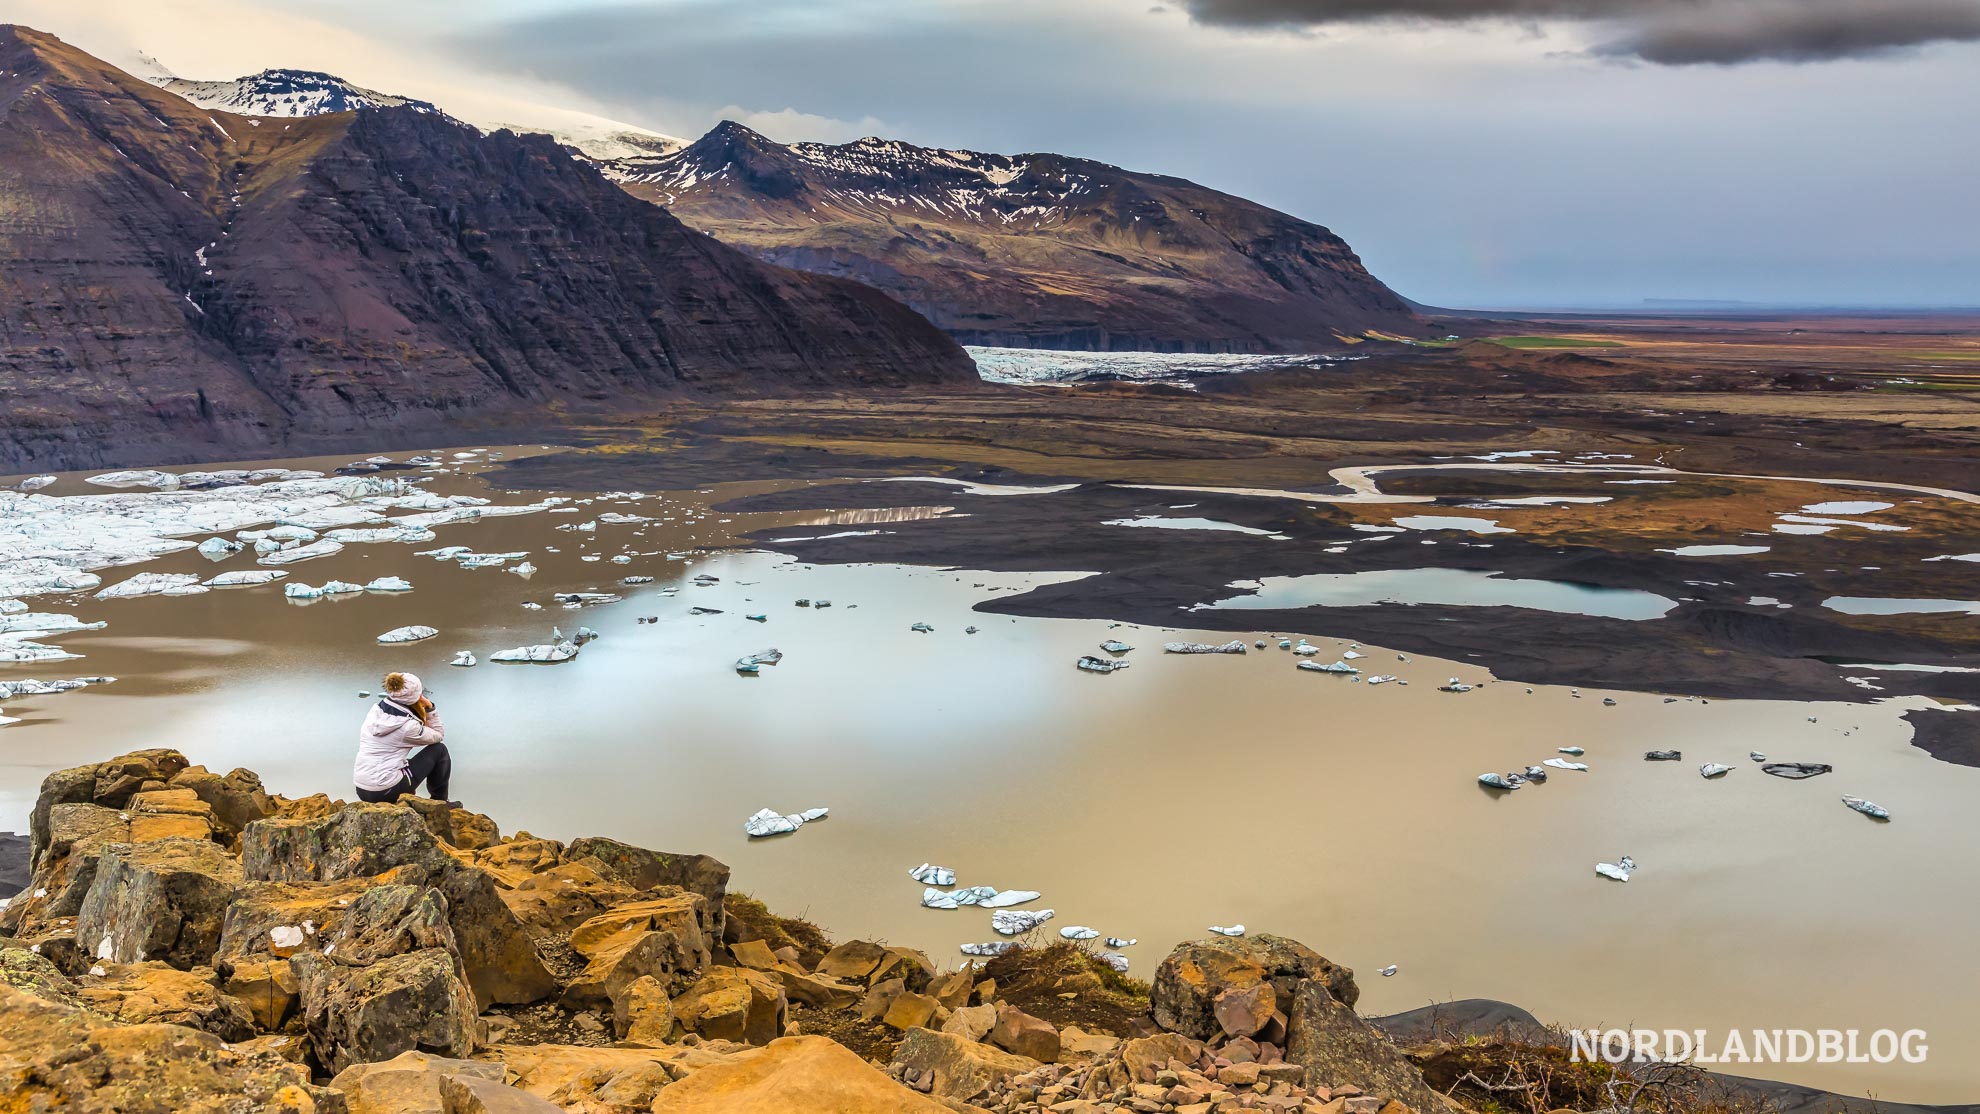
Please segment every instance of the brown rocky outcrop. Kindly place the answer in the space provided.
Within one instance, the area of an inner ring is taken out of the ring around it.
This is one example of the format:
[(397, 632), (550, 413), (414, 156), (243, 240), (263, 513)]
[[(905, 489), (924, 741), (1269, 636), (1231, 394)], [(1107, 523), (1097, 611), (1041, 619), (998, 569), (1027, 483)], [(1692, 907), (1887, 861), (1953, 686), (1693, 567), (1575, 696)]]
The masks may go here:
[(788, 1114), (799, 1111), (820, 1114), (946, 1114), (949, 1108), (909, 1091), (849, 1050), (825, 1037), (797, 1036), (779, 1039), (726, 1065), (704, 1068), (660, 1092), (650, 1105), (654, 1114)]
[(898, 1047), (893, 1062), (895, 1069), (926, 1079), (930, 1093), (942, 1098), (969, 1102), (990, 1092), (998, 1083), (1038, 1067), (1037, 1061), (952, 1034), (917, 1028), (908, 1031)]
[[(1252, 1010), (1265, 1012), (1262, 1025), (1281, 1003), (1290, 1002), (1300, 981), (1317, 980), (1350, 1009), (1360, 996), (1351, 970), (1333, 963), (1300, 943), (1267, 934), (1186, 943), (1177, 947), (1158, 967), (1149, 996), (1154, 1019), (1162, 1028), (1205, 1041), (1226, 1032), (1218, 1017), (1218, 999), (1228, 992), (1240, 992), (1225, 1000), (1225, 1018), (1243, 1021)], [(1268, 992), (1250, 991), (1262, 985), (1271, 987)], [(1253, 1036), (1258, 1030), (1230, 1035)]]
[(156, 958), (182, 969), (209, 963), (219, 945), (224, 917), (243, 881), (239, 863), (221, 847), (209, 841), (174, 836), (145, 843), (106, 845), (76, 921), (76, 936), (97, 958), (128, 964)]
[(1336, 998), (1320, 980), (1310, 980), (1300, 985), (1292, 997), (1285, 1059), (1304, 1068), (1310, 1078), (1352, 1082), (1368, 1092), (1390, 1096), (1425, 1112), (1453, 1112), (1458, 1108), (1425, 1083), (1421, 1073), (1386, 1036)]
[(290, 960), (300, 982), (301, 1014), (318, 1062), (331, 1070), (392, 1057), (404, 1051), (426, 1051), (453, 1057), (465, 1057), (474, 1050), (475, 1008), (454, 956), (443, 949), (429, 948), (386, 958), (367, 966), (348, 966), (314, 952), (305, 952)]
[(82, 980), (76, 994), (81, 1004), (93, 1012), (122, 1024), (165, 1023), (199, 1029), (231, 1042), (249, 1039), (256, 1033), (255, 1019), (245, 1003), (222, 991), (213, 969), (198, 966), (186, 972), (156, 961), (136, 964), (98, 964)]

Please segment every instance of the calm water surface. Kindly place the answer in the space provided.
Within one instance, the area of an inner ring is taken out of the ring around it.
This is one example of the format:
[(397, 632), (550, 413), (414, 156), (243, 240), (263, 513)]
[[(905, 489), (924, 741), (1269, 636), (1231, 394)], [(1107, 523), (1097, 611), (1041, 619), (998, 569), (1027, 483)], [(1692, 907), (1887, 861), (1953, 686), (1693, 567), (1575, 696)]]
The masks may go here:
[[(1926, 1065), (1800, 1065), (1747, 1071), (1920, 1103), (1980, 1098), (1972, 939), (1980, 924), (1980, 851), (1972, 808), (1980, 771), (1938, 763), (1908, 745), (1907, 706), (1687, 700), (1493, 682), (1462, 696), (1434, 691), (1447, 676), (1489, 680), (1479, 667), (1365, 647), (1364, 673), (1396, 673), (1407, 687), (1303, 673), (1277, 648), (1240, 657), (1165, 657), (1162, 641), (1230, 635), (981, 614), (973, 606), (1054, 578), (892, 566), (826, 567), (756, 551), (695, 552), (755, 529), (870, 529), (947, 513), (945, 506), (842, 514), (712, 514), (708, 504), (777, 484), (741, 485), (441, 527), (435, 543), (363, 545), (287, 568), (295, 582), (406, 576), (415, 591), (291, 604), (276, 586), (181, 598), (33, 603), (110, 625), (58, 639), (82, 661), (0, 668), (0, 679), (116, 674), (116, 684), (6, 703), (24, 722), (0, 730), (0, 828), (19, 828), (47, 771), (142, 746), (175, 746), (211, 768), (253, 767), (275, 791), (350, 796), (349, 767), (367, 691), (388, 668), (420, 672), (446, 712), (459, 796), (511, 828), (564, 839), (590, 833), (726, 859), (738, 887), (846, 937), (886, 938), (955, 963), (959, 943), (994, 939), (985, 911), (925, 911), (908, 870), (927, 860), (957, 870), (961, 884), (1040, 890), (1056, 921), (1141, 940), (1126, 952), (1146, 977), (1171, 945), (1220, 923), (1294, 936), (1364, 973), (1364, 1010), (1376, 1014), (1459, 997), (1499, 997), (1576, 1026), (1926, 1028), (1934, 1053)], [(486, 665), (489, 652), (546, 639), (553, 624), (603, 633), (575, 662), (553, 666)], [(1478, 789), (1476, 775), (1534, 764), (1570, 744), (1593, 768), (1497, 798)], [(528, 552), (535, 576), (447, 565), (413, 552), (445, 545)], [(750, 843), (740, 823), (759, 807), (833, 811), (790, 837)], [(1075, 671), (1073, 660), (1110, 636), (1136, 644), (1130, 670), (1102, 676)], [(1837, 773), (1798, 783), (1763, 776), (1745, 755), (1755, 748), (1775, 759), (1832, 762)], [(253, 568), (251, 554), (214, 564), (191, 552), (102, 575)], [(611, 510), (673, 519), (582, 534), (554, 529)], [(570, 612), (549, 600), (554, 590), (625, 590), (625, 602)], [(736, 657), (774, 645), (787, 656), (752, 679), (733, 672)], [(406, 623), (439, 627), (439, 638), (389, 648), (374, 637)], [(1840, 805), (1846, 791), (1891, 807), (1895, 822), (1877, 825)], [(1596, 877), (1593, 865), (1627, 853), (1640, 867), (1626, 886)], [(1330, 660), (1345, 648), (1318, 615), (1308, 635)], [(482, 492), (473, 475), (445, 475), (433, 490)], [(1684, 763), (1643, 763), (1642, 751), (1678, 746)], [(1696, 773), (1705, 760), (1738, 767), (1714, 782)], [(473, 670), (444, 664), (462, 648), (485, 659)], [(642, 552), (625, 566), (581, 558)], [(625, 575), (654, 576), (653, 585), (617, 589)]]

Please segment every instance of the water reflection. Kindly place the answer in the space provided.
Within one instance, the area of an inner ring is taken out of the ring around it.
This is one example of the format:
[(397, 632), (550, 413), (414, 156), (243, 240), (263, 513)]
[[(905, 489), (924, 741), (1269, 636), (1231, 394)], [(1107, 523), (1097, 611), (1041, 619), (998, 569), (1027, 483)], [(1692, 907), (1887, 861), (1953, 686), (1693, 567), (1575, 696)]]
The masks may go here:
[(1638, 590), (1605, 588), (1559, 581), (1504, 578), (1496, 572), (1437, 568), (1422, 568), (1278, 577), (1234, 583), (1233, 588), (1251, 588), (1250, 592), (1199, 606), (1196, 610), (1262, 610), (1390, 604), (1430, 604), (1446, 606), (1507, 606), (1629, 620), (1660, 618), (1678, 605), (1671, 599)]

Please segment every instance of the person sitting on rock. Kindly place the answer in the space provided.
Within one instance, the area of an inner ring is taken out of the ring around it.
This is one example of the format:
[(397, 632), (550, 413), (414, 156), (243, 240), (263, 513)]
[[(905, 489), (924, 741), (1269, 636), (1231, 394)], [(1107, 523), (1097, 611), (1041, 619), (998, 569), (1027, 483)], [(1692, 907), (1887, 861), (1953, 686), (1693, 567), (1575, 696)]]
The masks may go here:
[[(359, 733), (359, 746), (354, 769), (355, 789), (360, 800), (373, 803), (392, 802), (425, 784), (429, 798), (446, 802), (452, 763), (444, 739), (444, 726), (432, 701), (426, 698), (421, 680), (412, 673), (391, 672), (384, 679), (384, 697), (368, 711)], [(447, 801), (456, 808), (460, 802)]]

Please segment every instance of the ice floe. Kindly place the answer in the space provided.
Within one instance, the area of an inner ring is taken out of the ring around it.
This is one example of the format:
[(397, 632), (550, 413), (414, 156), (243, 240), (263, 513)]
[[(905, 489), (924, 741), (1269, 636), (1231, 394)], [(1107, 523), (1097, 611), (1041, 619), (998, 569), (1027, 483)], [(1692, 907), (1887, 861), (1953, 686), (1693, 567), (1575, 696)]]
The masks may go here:
[(1177, 654), (1244, 654), (1248, 652), (1245, 643), (1240, 640), (1235, 640), (1220, 645), (1186, 642), (1168, 642), (1164, 644), (1165, 652)]
[(946, 887), (955, 885), (956, 875), (952, 869), (925, 863), (909, 872), (911, 878), (926, 885)]
[(1131, 662), (1124, 660), (1111, 660), (1089, 655), (1083, 655), (1077, 659), (1075, 664), (1078, 669), (1085, 671), (1104, 674), (1126, 669), (1130, 667)]
[(209, 590), (196, 574), (170, 573), (139, 573), (123, 581), (105, 588), (95, 594), (95, 598), (104, 600), (135, 598), (154, 595), (192, 595), (205, 593)]
[(437, 636), (438, 630), (430, 626), (418, 625), (407, 625), (393, 629), (377, 636), (376, 641), (383, 644), (393, 644), (420, 641)]
[(1228, 937), (1241, 937), (1245, 935), (1245, 926), (1241, 924), (1229, 926), (1219, 926), (1213, 925), (1208, 927), (1209, 932)]
[(991, 925), (993, 931), (1005, 936), (1014, 936), (1028, 932), (1038, 927), (1055, 916), (1055, 909), (1029, 910), (1001, 909), (992, 914)]
[(757, 838), (794, 832), (805, 824), (826, 818), (830, 811), (826, 808), (812, 808), (799, 813), (785, 815), (766, 808), (750, 816), (744, 823), (744, 830), (749, 837)]
[(207, 587), (216, 588), (243, 587), (263, 585), (282, 580), (289, 575), (288, 571), (273, 569), (255, 569), (224, 572), (216, 575), (203, 582)]
[(551, 664), (569, 661), (578, 655), (578, 647), (570, 641), (561, 641), (554, 643), (523, 646), (496, 652), (489, 657), (490, 662), (509, 664), (514, 663)]
[(1623, 855), (1617, 863), (1599, 862), (1594, 869), (1598, 875), (1621, 882), (1628, 882), (1636, 867), (1635, 861), (1629, 856)]
[(256, 562), (265, 565), (278, 565), (294, 563), (333, 555), (342, 551), (343, 544), (334, 540), (320, 539), (313, 542), (262, 554)]
[(457, 652), (449, 664), (458, 667), (472, 667), (477, 665), (476, 656), (470, 651), (463, 650)]
[(1841, 800), (1848, 808), (1877, 820), (1887, 821), (1891, 818), (1889, 811), (1881, 806), (1862, 798), (1851, 795), (1842, 795)]

